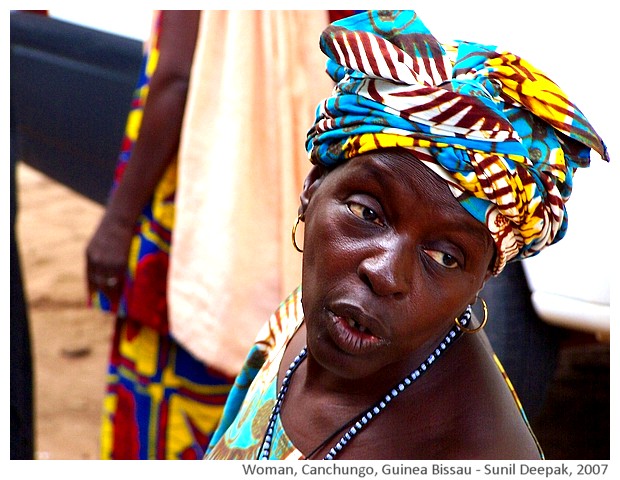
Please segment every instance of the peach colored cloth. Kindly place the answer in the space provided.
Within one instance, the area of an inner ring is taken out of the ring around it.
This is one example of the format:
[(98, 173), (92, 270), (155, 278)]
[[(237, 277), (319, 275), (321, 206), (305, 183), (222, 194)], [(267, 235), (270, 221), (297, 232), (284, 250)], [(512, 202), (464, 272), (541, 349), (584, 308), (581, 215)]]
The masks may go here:
[(301, 281), (301, 256), (291, 245), (290, 232), (297, 215), (300, 191), (310, 166), (304, 147), (307, 131), (314, 121), (314, 111), (319, 101), (330, 94), (333, 85), (324, 73), (325, 59), (318, 47), (319, 34), (329, 22), (327, 11), (203, 11), (189, 92), (179, 156), (177, 204), (169, 280), (170, 324), (172, 335), (194, 355), (208, 364), (229, 374), (237, 374), (259, 330), (279, 304)]

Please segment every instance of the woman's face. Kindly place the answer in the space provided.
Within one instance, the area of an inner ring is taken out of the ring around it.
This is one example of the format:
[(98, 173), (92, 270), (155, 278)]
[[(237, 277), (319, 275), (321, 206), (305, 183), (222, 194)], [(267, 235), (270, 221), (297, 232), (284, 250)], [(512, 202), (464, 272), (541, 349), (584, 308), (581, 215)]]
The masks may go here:
[(488, 277), (494, 250), (492, 239), (485, 227), (464, 210), (450, 192), (446, 183), (409, 153), (397, 150), (389, 150), (360, 155), (325, 175), (320, 175), (321, 169), (317, 166), (309, 175), (302, 197), (302, 207), (305, 217), (303, 272), (303, 302), (309, 350), (321, 366), (342, 378), (357, 379), (386, 372), (408, 372), (428, 355), (435, 344), (474, 299)]

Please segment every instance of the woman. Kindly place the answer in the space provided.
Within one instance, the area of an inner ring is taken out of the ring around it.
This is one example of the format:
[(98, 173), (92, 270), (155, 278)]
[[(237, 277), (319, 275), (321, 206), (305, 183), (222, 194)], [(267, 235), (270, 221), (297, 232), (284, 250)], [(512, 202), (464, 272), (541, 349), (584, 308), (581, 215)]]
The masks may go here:
[[(147, 46), (143, 71), (130, 114), (114, 187), (106, 211), (87, 249), (87, 278), (94, 305), (117, 313), (104, 406), (101, 443), (102, 458), (118, 459), (201, 459), (220, 416), (226, 397), (260, 326), (275, 304), (297, 284), (301, 263), (278, 228), (264, 229), (265, 222), (276, 226), (287, 220), (277, 210), (266, 208), (274, 204), (296, 204), (296, 189), (309, 169), (302, 151), (293, 147), (306, 137), (305, 115), (311, 116), (315, 103), (329, 91), (331, 81), (311, 81), (309, 74), (322, 64), (319, 52), (301, 57), (298, 52), (307, 50), (312, 38), (297, 36), (300, 27), (319, 34), (328, 23), (328, 11), (283, 11), (168, 10), (155, 12), (153, 30)], [(243, 205), (212, 217), (213, 206)], [(278, 188), (264, 189), (264, 178), (271, 179), (278, 174)], [(280, 77), (285, 72), (296, 88), (282, 89)], [(265, 245), (259, 257), (249, 253), (258, 241)], [(277, 152), (261, 149), (265, 141), (278, 146)], [(263, 213), (259, 232), (252, 220)], [(260, 101), (246, 101), (260, 95)]]
[(104, 215), (87, 248), (87, 280), (93, 306), (116, 313), (114, 334), (112, 340), (102, 418), (100, 447), (101, 459), (193, 459), (203, 457), (205, 443), (217, 424), (222, 407), (234, 377), (196, 358), (170, 334), (168, 310), (167, 280), (177, 191), (177, 157), (200, 20), (200, 11), (154, 11), (151, 35), (146, 43), (141, 73), (132, 104), (110, 198)]
[[(584, 117), (553, 82), (520, 58), (480, 44), (441, 45), (413, 12), (366, 12), (332, 24), (321, 36), (321, 48), (328, 58), (327, 71), (337, 83), (332, 96), (320, 105), (306, 145), (314, 165), (303, 186), (299, 218), (305, 222), (302, 286), (283, 303), (259, 335), (225, 407), (223, 419), (206, 453), (208, 459), (534, 459), (544, 457), (517, 399), (481, 328), (487, 320), (486, 304), (476, 296), (489, 278), (500, 273), (507, 262), (531, 256), (561, 239), (567, 229), (564, 204), (570, 195), (574, 169), (588, 165), (590, 148), (607, 160), (605, 146)], [(471, 307), (482, 304), (482, 323), (472, 320)]]

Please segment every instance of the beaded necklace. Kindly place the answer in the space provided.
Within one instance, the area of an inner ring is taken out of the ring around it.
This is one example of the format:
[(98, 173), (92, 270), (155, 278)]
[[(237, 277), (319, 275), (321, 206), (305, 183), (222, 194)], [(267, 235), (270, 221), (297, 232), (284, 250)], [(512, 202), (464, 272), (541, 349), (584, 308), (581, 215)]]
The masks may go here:
[[(370, 421), (386, 409), (390, 402), (428, 371), (433, 364), (448, 348), (451, 344), (459, 338), (463, 333), (459, 326), (466, 327), (471, 319), (471, 306), (468, 307), (458, 321), (459, 324), (452, 327), (434, 350), (420, 366), (410, 373), (404, 379), (391, 389), (379, 400), (360, 416), (356, 416), (340, 427), (306, 457), (308, 459), (338, 433), (351, 424), (353, 424), (328, 452), (323, 460), (333, 460)], [(274, 406), (271, 413), (261, 448), (258, 455), (259, 460), (269, 459), (271, 451), (274, 429), (277, 418), (280, 413), (282, 404), (289, 387), (292, 376), (295, 371), (307, 356), (307, 349), (305, 345), (300, 353), (296, 356), (286, 372)]]

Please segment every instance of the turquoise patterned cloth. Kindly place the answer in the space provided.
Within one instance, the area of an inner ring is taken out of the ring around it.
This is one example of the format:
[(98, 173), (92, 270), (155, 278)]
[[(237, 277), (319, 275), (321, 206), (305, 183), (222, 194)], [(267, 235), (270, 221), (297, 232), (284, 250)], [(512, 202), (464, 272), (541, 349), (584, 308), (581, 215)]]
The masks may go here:
[[(276, 400), (278, 385), (278, 372), (286, 346), (303, 321), (303, 310), (301, 304), (301, 287), (299, 287), (280, 305), (258, 335), (256, 342), (250, 351), (230, 393), (222, 415), (221, 422), (212, 437), (204, 459), (210, 460), (235, 459), (252, 460), (257, 458), (261, 448), (271, 412)], [(282, 459), (301, 459), (304, 455), (292, 444), (279, 421), (273, 435), (271, 458)]]
[(531, 256), (564, 237), (567, 225), (565, 203), (571, 195), (573, 172), (580, 167), (588, 167), (591, 148), (608, 161), (605, 145), (581, 112), (548, 77), (521, 58), (492, 46), (467, 42), (439, 44), (414, 11), (368, 11), (333, 23), (322, 33), (320, 45), (327, 58), (327, 72), (337, 84), (332, 95), (319, 105), (314, 126), (309, 131), (306, 146), (312, 162), (333, 167), (357, 155), (380, 148), (401, 147), (409, 149), (422, 161), (450, 182), (456, 197), (473, 216), (486, 225), (495, 241), (498, 253), (494, 273), (498, 274), (508, 261)]

